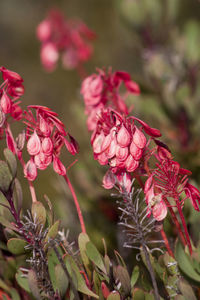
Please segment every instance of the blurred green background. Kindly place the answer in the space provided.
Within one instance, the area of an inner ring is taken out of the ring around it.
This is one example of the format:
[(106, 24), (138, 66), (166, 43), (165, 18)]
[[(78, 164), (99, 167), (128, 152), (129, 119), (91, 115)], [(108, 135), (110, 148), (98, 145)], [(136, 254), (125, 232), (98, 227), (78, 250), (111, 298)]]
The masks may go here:
[[(76, 70), (72, 71), (65, 70), (60, 66), (52, 73), (46, 73), (41, 66), (39, 54), (40, 46), (35, 33), (37, 25), (46, 17), (48, 10), (54, 7), (60, 9), (67, 18), (80, 18), (98, 35), (94, 43), (94, 54), (90, 61), (84, 65), (89, 75), (93, 73), (96, 67), (107, 67), (112, 66), (113, 70), (123, 70), (131, 73), (132, 78), (141, 85), (141, 97), (128, 97), (129, 104), (134, 104), (134, 113), (149, 124), (160, 129), (163, 134), (163, 141), (167, 142), (173, 153), (176, 160), (180, 162), (183, 167), (191, 169), (194, 173), (193, 180), (197, 187), (200, 180), (200, 144), (199, 140), (200, 120), (199, 116), (200, 102), (199, 73), (200, 51), (199, 25), (200, 9), (200, 2), (196, 0), (67, 0), (50, 1), (31, 0), (0, 0), (0, 64), (11, 70), (18, 72), (24, 79), (25, 93), (22, 99), (23, 108), (31, 104), (36, 104), (48, 106), (59, 114), (60, 119), (65, 123), (67, 129), (76, 138), (80, 145), (80, 152), (77, 163), (70, 169), (69, 174), (75, 187), (83, 212), (87, 228), (94, 242), (101, 244), (101, 237), (105, 237), (107, 244), (114, 245), (121, 244), (122, 237), (116, 228), (117, 214), (114, 200), (109, 198), (109, 192), (102, 190), (101, 181), (106, 168), (100, 167), (97, 162), (93, 161), (89, 135), (85, 124), (84, 107), (80, 92), (81, 81)], [(72, 235), (80, 231), (78, 220), (70, 194), (68, 189), (59, 177), (55, 175), (52, 169), (48, 168), (45, 172), (40, 172), (35, 184), (39, 201), (43, 199), (43, 195), (47, 194), (53, 203), (57, 217), (62, 219), (62, 226), (69, 227)], [(192, 214), (188, 204), (187, 214), (192, 226), (199, 225), (197, 217)], [(24, 197), (25, 207), (28, 208), (31, 202), (27, 188), (24, 184)], [(68, 166), (75, 159), (63, 151), (62, 160)], [(13, 124), (14, 131), (20, 131), (17, 124)], [(23, 174), (19, 171), (19, 175), (24, 183)]]

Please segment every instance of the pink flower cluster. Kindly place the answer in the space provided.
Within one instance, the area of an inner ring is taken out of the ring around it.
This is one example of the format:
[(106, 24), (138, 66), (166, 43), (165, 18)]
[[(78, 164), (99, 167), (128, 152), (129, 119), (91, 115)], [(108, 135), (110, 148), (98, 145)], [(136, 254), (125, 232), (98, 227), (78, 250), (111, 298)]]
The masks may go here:
[[(131, 93), (132, 94), (138, 95), (140, 92), (139, 86), (133, 81), (128, 73), (121, 71), (119, 71), (112, 73), (111, 68), (107, 73), (103, 70), (98, 70), (98, 74), (93, 74), (85, 79), (82, 84), (81, 90), (81, 94), (83, 95), (85, 106), (85, 112), (88, 117), (87, 122), (88, 130), (92, 131), (96, 128), (97, 116), (102, 109), (110, 106), (115, 109), (119, 112), (128, 115), (129, 112), (125, 102), (126, 97)], [(122, 85), (123, 82), (126, 92), (122, 97), (120, 94), (120, 88)]]
[(40, 23), (37, 28), (37, 36), (41, 43), (41, 50), (40, 54), (42, 63), (44, 67), (47, 71), (53, 71), (56, 67), (57, 62), (61, 53), (61, 57), (63, 65), (66, 69), (73, 69), (78, 67), (82, 63), (88, 60), (92, 56), (93, 49), (89, 41), (95, 39), (95, 33), (88, 28), (83, 22), (76, 20), (70, 20), (66, 21), (64, 17), (60, 11), (56, 10), (51, 10), (48, 14), (47, 18)]
[[(24, 173), (27, 178), (31, 181), (35, 180), (37, 176), (37, 169), (44, 170), (53, 162), (53, 167), (55, 171), (60, 175), (66, 175), (66, 169), (62, 163), (59, 158), (61, 148), (65, 145), (66, 149), (73, 155), (78, 152), (78, 147), (77, 143), (73, 137), (68, 133), (66, 131), (63, 123), (57, 118), (57, 114), (46, 107), (42, 106), (34, 105), (36, 106), (29, 106), (27, 111), (24, 112), (26, 121), (27, 129), (26, 136), (28, 141), (27, 144), (27, 150), (31, 158), (26, 164), (24, 169)], [(32, 112), (32, 108), (37, 113), (35, 118)], [(68, 136), (69, 140), (66, 138)]]
[(22, 116), (22, 110), (19, 105), (20, 101), (19, 99), (24, 93), (23, 79), (22, 79), (20, 75), (15, 72), (9, 70), (2, 66), (1, 68), (0, 66), (0, 72), (2, 73), (3, 81), (3, 82), (0, 87), (0, 98), (1, 122), (0, 127), (2, 127), (5, 121), (7, 113), (8, 115), (9, 113), (11, 117), (16, 120), (20, 120)]

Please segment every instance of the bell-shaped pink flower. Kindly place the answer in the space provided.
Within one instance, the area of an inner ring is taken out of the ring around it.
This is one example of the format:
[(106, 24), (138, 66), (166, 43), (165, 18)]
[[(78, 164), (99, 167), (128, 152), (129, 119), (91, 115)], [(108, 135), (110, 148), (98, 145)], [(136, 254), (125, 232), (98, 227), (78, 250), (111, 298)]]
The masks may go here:
[(129, 147), (122, 147), (118, 145), (116, 147), (116, 158), (121, 161), (127, 160), (125, 159), (127, 158), (129, 153), (128, 148)]
[(103, 89), (103, 82), (100, 75), (93, 74), (85, 79), (82, 84), (81, 91), (82, 96), (83, 94), (84, 101), (87, 106), (90, 105), (95, 105), (99, 102), (101, 98), (101, 94)]
[(49, 165), (51, 164), (52, 160), (52, 156), (50, 155), (46, 155), (42, 152), (40, 152), (40, 153), (34, 156), (34, 161), (36, 165), (36, 167), (40, 169), (41, 170), (45, 170), (48, 166)]
[(99, 154), (98, 157), (98, 161), (101, 165), (105, 165), (108, 164), (108, 160), (107, 156), (105, 152), (103, 152)]
[(25, 176), (28, 180), (33, 181), (36, 179), (37, 175), (37, 169), (35, 163), (31, 160), (33, 159), (29, 160), (26, 164), (24, 168), (24, 174)]
[(128, 172), (132, 172), (136, 170), (139, 165), (139, 162), (135, 160), (131, 154), (130, 154), (126, 160), (126, 169)]
[(27, 145), (27, 150), (29, 154), (35, 156), (33, 155), (37, 155), (40, 151), (41, 147), (41, 145), (40, 139), (36, 132), (35, 130), (34, 132), (29, 139)]
[(161, 200), (161, 201), (155, 204), (152, 209), (152, 213), (154, 218), (158, 221), (162, 221), (167, 215), (167, 207), (163, 200)]
[(117, 135), (117, 140), (118, 144), (122, 147), (126, 147), (130, 144), (131, 138), (131, 137), (128, 131), (124, 125), (122, 123), (122, 125)]
[(44, 44), (43, 44), (41, 48), (41, 52), (40, 54), (42, 63), (45, 69), (45, 70), (50, 72), (54, 70), (56, 66), (57, 61), (59, 57), (58, 51), (56, 47), (53, 43), (49, 42)]
[(37, 38), (41, 41), (43, 42), (48, 40), (50, 38), (51, 34), (51, 25), (49, 21), (47, 20), (42, 21), (39, 25), (38, 24), (36, 35), (37, 33)]
[(113, 188), (113, 185), (114, 187), (116, 181), (115, 176), (109, 169), (104, 176), (103, 179), (103, 186), (105, 189), (109, 189)]
[(141, 130), (139, 130), (135, 125), (134, 129), (135, 127), (135, 131), (132, 138), (134, 140), (132, 140), (133, 142), (138, 148), (143, 149), (145, 147), (146, 143), (146, 138), (144, 134), (143, 134)]
[(64, 176), (66, 173), (66, 169), (64, 165), (62, 163), (58, 157), (54, 156), (53, 161), (53, 165), (54, 171), (60, 175)]
[(129, 173), (125, 172), (121, 172), (117, 174), (117, 178), (120, 185), (122, 187), (129, 193), (131, 190), (132, 186), (132, 182), (131, 175)]
[(51, 127), (40, 114), (39, 117), (39, 128), (43, 135), (46, 136), (50, 136), (51, 132)]
[(42, 142), (42, 150), (45, 155), (51, 155), (53, 151), (53, 144), (51, 138), (47, 137), (45, 137)]
[(106, 156), (107, 154), (108, 159), (110, 159), (114, 157), (116, 153), (117, 142), (116, 137), (114, 137), (111, 142), (110, 145), (106, 151)]
[(0, 100), (1, 110), (2, 108), (2, 110), (5, 114), (10, 113), (12, 104), (11, 100), (8, 95), (7, 95), (4, 91)]
[(134, 142), (133, 140), (130, 146), (130, 152), (133, 157), (135, 160), (139, 160), (142, 156), (143, 150), (137, 146)]
[(112, 137), (112, 133), (109, 133), (105, 138), (102, 143), (101, 147), (101, 151), (105, 151), (110, 145), (113, 138)]
[(93, 142), (93, 149), (94, 153), (101, 153), (102, 145), (103, 142), (105, 138), (105, 136), (103, 132), (100, 133), (100, 134), (96, 136), (95, 140)]

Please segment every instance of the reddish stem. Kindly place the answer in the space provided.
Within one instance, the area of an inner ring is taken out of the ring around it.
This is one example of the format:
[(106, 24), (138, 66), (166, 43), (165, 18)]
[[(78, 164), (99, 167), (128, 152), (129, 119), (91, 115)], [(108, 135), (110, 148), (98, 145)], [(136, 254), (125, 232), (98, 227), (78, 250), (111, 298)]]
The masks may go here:
[(190, 240), (190, 237), (188, 232), (187, 227), (184, 216), (182, 210), (181, 205), (180, 205), (178, 197), (177, 197), (176, 201), (178, 210), (181, 220), (184, 230), (187, 242), (187, 244), (189, 248), (190, 253), (192, 256), (192, 248)]
[(169, 242), (165, 233), (162, 227), (161, 232), (161, 234), (163, 239), (165, 243), (166, 248), (170, 256), (174, 258), (174, 255), (169, 244)]
[(167, 205), (171, 215), (173, 221), (175, 225), (178, 230), (179, 235), (182, 242), (185, 247), (187, 244), (187, 242), (183, 233), (180, 225), (177, 218), (175, 213), (174, 212), (172, 207), (171, 207), (169, 202), (167, 198), (165, 197), (164, 196), (164, 200), (166, 204)]
[(73, 197), (73, 198), (76, 208), (80, 223), (81, 227), (83, 233), (87, 233), (86, 232), (85, 226), (82, 214), (79, 203), (77, 198), (73, 187), (67, 175), (65, 175), (63, 176), (65, 180), (68, 185), (70, 190)]

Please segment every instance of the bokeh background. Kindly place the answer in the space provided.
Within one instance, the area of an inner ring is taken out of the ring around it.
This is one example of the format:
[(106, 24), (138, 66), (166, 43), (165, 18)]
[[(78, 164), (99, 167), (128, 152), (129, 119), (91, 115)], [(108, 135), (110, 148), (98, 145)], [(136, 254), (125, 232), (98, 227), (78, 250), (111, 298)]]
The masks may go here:
[[(129, 97), (128, 102), (134, 105), (133, 113), (153, 126), (159, 128), (163, 134), (163, 139), (171, 149), (175, 159), (180, 163), (182, 167), (190, 169), (193, 173), (192, 179), (197, 188), (200, 184), (200, 119), (199, 115), (200, 105), (199, 67), (200, 63), (200, 2), (196, 0), (69, 0), (0, 0), (0, 65), (17, 72), (24, 78), (25, 90), (22, 106), (36, 104), (48, 106), (59, 114), (60, 119), (65, 123), (66, 127), (80, 144), (80, 153), (77, 157), (79, 161), (69, 170), (69, 175), (75, 187), (83, 212), (88, 232), (95, 243), (100, 246), (102, 236), (106, 239), (108, 246), (120, 247), (122, 237), (116, 225), (118, 218), (114, 199), (110, 198), (110, 193), (102, 188), (101, 181), (106, 168), (100, 167), (93, 157), (90, 145), (90, 137), (85, 124), (84, 107), (80, 92), (81, 80), (76, 70), (71, 71), (63, 69), (61, 63), (54, 72), (50, 73), (45, 72), (41, 65), (39, 55), (40, 45), (36, 37), (36, 26), (46, 17), (48, 10), (58, 7), (67, 18), (80, 18), (98, 35), (94, 43), (94, 53), (90, 61), (84, 65), (89, 75), (94, 72), (96, 67), (111, 67), (115, 70), (123, 70), (131, 73), (132, 78), (141, 85), (141, 97)], [(75, 209), (68, 188), (57, 175), (50, 168), (40, 173), (35, 183), (38, 199), (42, 200), (44, 193), (48, 195), (53, 204), (57, 218), (61, 218), (63, 226), (70, 229), (71, 240), (80, 230)], [(187, 216), (193, 238), (197, 240), (200, 236), (194, 229), (200, 222), (197, 214), (192, 211), (190, 204), (186, 203), (185, 212)], [(24, 208), (29, 208), (31, 201), (22, 172), (18, 174), (24, 184)], [(66, 165), (72, 164), (73, 158), (64, 151), (62, 158)], [(173, 232), (169, 220), (165, 220), (165, 226), (173, 237)], [(22, 129), (15, 123), (12, 128), (17, 132)]]

